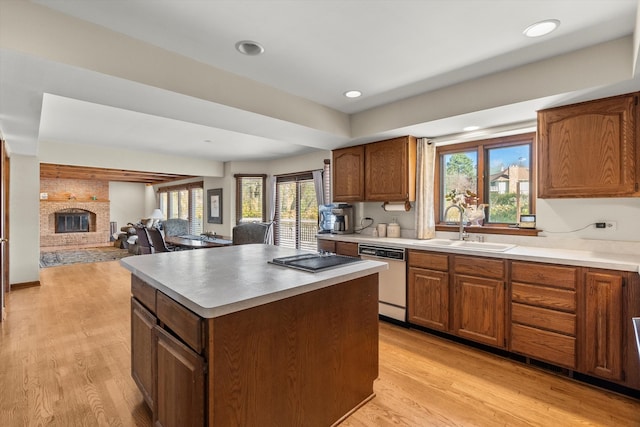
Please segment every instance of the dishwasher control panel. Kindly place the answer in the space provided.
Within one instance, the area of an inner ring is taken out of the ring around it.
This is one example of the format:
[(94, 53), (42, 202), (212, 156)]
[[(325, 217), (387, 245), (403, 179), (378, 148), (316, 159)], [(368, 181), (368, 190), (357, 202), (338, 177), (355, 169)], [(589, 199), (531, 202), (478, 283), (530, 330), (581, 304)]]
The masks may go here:
[(359, 255), (364, 255), (373, 256), (381, 258), (386, 258), (393, 259), (401, 261), (405, 261), (405, 248), (400, 248), (384, 247), (375, 245), (369, 245), (359, 244), (358, 251)]

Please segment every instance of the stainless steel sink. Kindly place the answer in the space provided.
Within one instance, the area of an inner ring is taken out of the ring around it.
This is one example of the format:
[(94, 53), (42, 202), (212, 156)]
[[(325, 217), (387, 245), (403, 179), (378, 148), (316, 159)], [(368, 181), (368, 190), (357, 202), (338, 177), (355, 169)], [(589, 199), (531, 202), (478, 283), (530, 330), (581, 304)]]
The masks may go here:
[(427, 246), (440, 246), (483, 251), (502, 252), (506, 251), (516, 246), (515, 244), (494, 243), (486, 242), (466, 241), (442, 239), (432, 239), (430, 240), (424, 240), (417, 243), (417, 244)]

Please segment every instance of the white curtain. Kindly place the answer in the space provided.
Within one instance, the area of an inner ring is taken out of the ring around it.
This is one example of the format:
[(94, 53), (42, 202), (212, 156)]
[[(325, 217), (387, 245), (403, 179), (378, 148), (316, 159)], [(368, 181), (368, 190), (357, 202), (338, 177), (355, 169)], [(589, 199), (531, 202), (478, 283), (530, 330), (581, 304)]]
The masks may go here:
[(435, 143), (427, 138), (419, 138), (417, 142), (417, 159), (416, 182), (416, 230), (418, 239), (429, 239), (435, 237), (435, 203), (434, 199), (435, 167)]
[(324, 192), (323, 171), (321, 170), (313, 170), (312, 173), (314, 185), (317, 201), (318, 207), (325, 204), (324, 196)]
[(267, 185), (271, 192), (271, 199), (268, 205), (268, 222), (271, 222), (271, 225), (268, 231), (266, 243), (272, 245), (275, 243), (274, 238), (274, 230), (276, 225), (273, 221), (275, 220), (276, 204), (276, 176), (269, 176)]

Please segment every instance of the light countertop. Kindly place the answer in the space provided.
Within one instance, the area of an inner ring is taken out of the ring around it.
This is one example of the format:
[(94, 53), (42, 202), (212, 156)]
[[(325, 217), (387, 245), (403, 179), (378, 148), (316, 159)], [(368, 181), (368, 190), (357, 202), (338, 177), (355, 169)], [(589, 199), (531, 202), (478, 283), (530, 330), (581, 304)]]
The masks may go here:
[(306, 252), (276, 246), (257, 244), (161, 253), (123, 258), (120, 262), (127, 269), (147, 283), (171, 297), (203, 318), (212, 318), (312, 291), (379, 272), (387, 269), (387, 263), (373, 261), (363, 261), (352, 263), (336, 268), (314, 273), (306, 272), (266, 263), (274, 258), (299, 254)]
[(640, 272), (640, 254), (620, 254), (582, 250), (552, 248), (525, 246), (516, 246), (503, 252), (499, 252), (429, 245), (427, 240), (421, 240), (406, 238), (385, 238), (366, 236), (355, 234), (336, 235), (330, 234), (322, 234), (317, 236), (320, 239), (332, 240), (404, 248), (446, 253), (462, 254), (517, 260), (598, 268), (622, 271)]

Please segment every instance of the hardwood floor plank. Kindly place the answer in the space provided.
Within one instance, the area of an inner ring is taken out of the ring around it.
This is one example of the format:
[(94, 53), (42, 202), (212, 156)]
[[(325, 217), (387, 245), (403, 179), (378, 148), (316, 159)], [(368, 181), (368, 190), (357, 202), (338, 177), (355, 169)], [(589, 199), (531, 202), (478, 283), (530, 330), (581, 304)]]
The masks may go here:
[[(0, 325), (0, 426), (151, 426), (151, 414), (130, 375), (130, 275), (117, 261), (56, 267), (41, 270), (41, 286), (14, 290), (8, 296), (8, 319)], [(640, 426), (640, 401), (603, 390), (421, 332), (402, 328), (382, 322), (380, 326), (380, 376), (374, 385), (376, 396), (341, 424), (348, 427), (447, 426)]]

